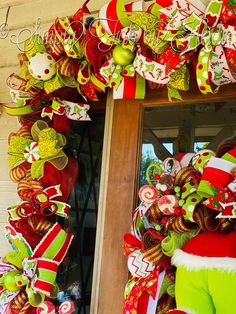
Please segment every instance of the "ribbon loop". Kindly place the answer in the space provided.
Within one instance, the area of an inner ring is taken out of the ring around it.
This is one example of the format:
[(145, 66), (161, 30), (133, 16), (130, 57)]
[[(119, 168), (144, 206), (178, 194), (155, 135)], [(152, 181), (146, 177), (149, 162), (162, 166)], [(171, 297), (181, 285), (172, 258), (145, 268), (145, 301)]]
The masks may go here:
[[(10, 264), (16, 264), (19, 270), (15, 270), (15, 268), (8, 273), (8, 268), (4, 267), (4, 265), (0, 265), (0, 268), (4, 275), (3, 282), (7, 295), (13, 290), (15, 293), (14, 297), (21, 294), (21, 292), (26, 292), (26, 297), (25, 304), (29, 303), (30, 306), (36, 307), (40, 305), (44, 300), (46, 296), (51, 297), (56, 283), (55, 282), (59, 264), (61, 263), (69, 247), (73, 237), (72, 234), (66, 233), (60, 226), (57, 222), (44, 236), (33, 252), (29, 246), (21, 235), (16, 233), (13, 227), (9, 226), (6, 229), (6, 236), (14, 250), (5, 256)], [(11, 277), (10, 284), (7, 276)], [(25, 253), (22, 256), (23, 248)]]

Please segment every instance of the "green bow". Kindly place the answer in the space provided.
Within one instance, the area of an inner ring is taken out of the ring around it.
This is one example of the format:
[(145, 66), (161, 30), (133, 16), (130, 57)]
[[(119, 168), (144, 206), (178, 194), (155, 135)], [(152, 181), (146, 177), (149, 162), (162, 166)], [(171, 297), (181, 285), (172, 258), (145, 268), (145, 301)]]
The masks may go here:
[(41, 120), (36, 121), (26, 136), (24, 132), (25, 128), (21, 128), (18, 132), (10, 137), (10, 142), (8, 151), (9, 157), (8, 161), (10, 170), (16, 167), (24, 161), (28, 161), (31, 165), (31, 174), (32, 178), (40, 179), (44, 174), (44, 166), (45, 162), (50, 162), (53, 166), (59, 170), (61, 170), (65, 168), (68, 162), (68, 158), (62, 150), (66, 143), (66, 139), (64, 135), (57, 133), (54, 129), (50, 128), (47, 123)]
[(39, 80), (33, 77), (30, 73), (28, 67), (29, 59), (34, 55), (39, 52), (47, 52), (45, 45), (44, 45), (42, 37), (38, 35), (33, 35), (30, 39), (26, 41), (24, 49), (26, 52), (26, 56), (28, 60), (23, 60), (21, 67), (17, 72), (17, 76), (27, 81), (26, 90), (33, 88), (44, 89), (47, 94), (49, 94), (65, 86), (75, 88), (79, 85), (74, 77), (68, 77), (60, 75), (59, 70), (57, 70), (55, 75), (50, 79), (46, 81)]
[(134, 64), (130, 64), (125, 66), (117, 65), (114, 60), (113, 58), (110, 58), (103, 66), (100, 70), (100, 74), (105, 78), (107, 82), (107, 86), (111, 87), (112, 88), (118, 89), (118, 88), (122, 81), (124, 76), (134, 77), (135, 73), (135, 71), (133, 65)]

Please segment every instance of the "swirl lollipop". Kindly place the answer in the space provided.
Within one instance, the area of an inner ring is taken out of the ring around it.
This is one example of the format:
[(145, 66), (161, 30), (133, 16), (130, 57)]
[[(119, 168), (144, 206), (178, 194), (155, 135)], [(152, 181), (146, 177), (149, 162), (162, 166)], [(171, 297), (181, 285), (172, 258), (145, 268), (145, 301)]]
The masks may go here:
[(56, 314), (56, 313), (54, 305), (50, 302), (49, 301), (45, 301), (45, 302), (41, 304), (41, 305), (37, 307), (37, 314)]
[(178, 203), (179, 199), (174, 195), (164, 195), (166, 196), (162, 196), (158, 201), (158, 206), (160, 211), (165, 215), (173, 215), (177, 213), (179, 208), (180, 211), (180, 209)]
[(57, 313), (62, 314), (69, 314), (73, 313), (75, 309), (74, 304), (72, 301), (66, 301), (62, 303), (59, 308), (59, 312)]
[(146, 203), (150, 204), (154, 203), (158, 196), (158, 193), (155, 187), (150, 185), (144, 185), (144, 186), (140, 188), (139, 193), (139, 197), (141, 201)]

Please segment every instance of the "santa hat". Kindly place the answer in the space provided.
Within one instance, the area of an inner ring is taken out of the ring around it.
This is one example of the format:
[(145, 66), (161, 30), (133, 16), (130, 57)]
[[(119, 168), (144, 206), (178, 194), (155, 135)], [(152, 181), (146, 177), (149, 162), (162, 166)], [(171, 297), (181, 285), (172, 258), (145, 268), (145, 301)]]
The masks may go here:
[(123, 0), (112, 0), (109, 2), (100, 9), (99, 14), (99, 20), (101, 23), (106, 32), (107, 32), (114, 35), (121, 31), (124, 27), (130, 26), (130, 22), (127, 17), (127, 12), (138, 11), (142, 11), (142, 1), (134, 2), (125, 5)]
[(229, 183), (233, 181), (232, 171), (235, 167), (236, 163), (236, 147), (231, 150), (225, 154), (220, 158), (214, 157), (209, 160), (209, 162), (204, 170), (201, 181), (198, 188), (198, 193), (204, 197), (210, 197), (214, 195), (213, 187), (218, 189), (226, 187)]
[(236, 243), (236, 234), (234, 230), (228, 233), (223, 233), (219, 231), (213, 232), (208, 231), (198, 235), (194, 237), (184, 245), (182, 249), (176, 249), (172, 258), (172, 264), (176, 266), (183, 266), (188, 270), (211, 269), (219, 269), (227, 271), (236, 271), (236, 246), (232, 244)]

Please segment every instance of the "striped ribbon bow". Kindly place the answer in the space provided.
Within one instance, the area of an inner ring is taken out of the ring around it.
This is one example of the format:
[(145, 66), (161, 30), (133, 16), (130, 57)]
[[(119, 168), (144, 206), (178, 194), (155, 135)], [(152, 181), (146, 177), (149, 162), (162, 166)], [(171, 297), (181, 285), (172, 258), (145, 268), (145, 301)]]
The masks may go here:
[(5, 310), (18, 294), (25, 291), (27, 296), (27, 303), (31, 306), (36, 307), (44, 302), (45, 296), (50, 297), (55, 289), (55, 282), (59, 265), (65, 256), (73, 238), (73, 235), (64, 231), (57, 222), (46, 234), (35, 249), (33, 251), (23, 237), (15, 231), (13, 227), (9, 226), (6, 227), (6, 237), (14, 250), (6, 255), (5, 259), (7, 260), (8, 264), (0, 263), (1, 282), (2, 290), (0, 293), (0, 308)]

